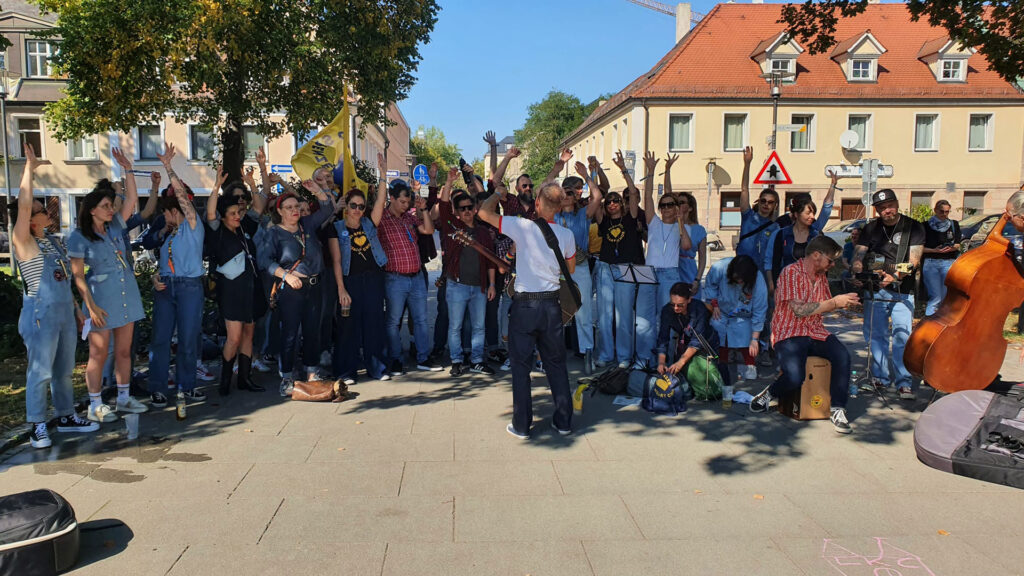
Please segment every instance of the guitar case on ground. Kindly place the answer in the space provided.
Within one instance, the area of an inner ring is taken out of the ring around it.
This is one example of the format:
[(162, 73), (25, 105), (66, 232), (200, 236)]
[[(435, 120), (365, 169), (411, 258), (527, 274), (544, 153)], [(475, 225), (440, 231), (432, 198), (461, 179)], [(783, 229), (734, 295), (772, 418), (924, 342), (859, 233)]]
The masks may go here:
[(80, 543), (79, 529), (73, 508), (65, 499), (55, 492), (43, 489), (0, 497), (0, 575), (37, 576), (50, 576), (69, 569), (77, 562)]
[(1006, 395), (979, 390), (968, 390), (944, 396), (936, 401), (923, 412), (915, 427), (914, 442), (918, 458), (927, 465), (942, 471), (1024, 489), (1024, 388), (1017, 386)]

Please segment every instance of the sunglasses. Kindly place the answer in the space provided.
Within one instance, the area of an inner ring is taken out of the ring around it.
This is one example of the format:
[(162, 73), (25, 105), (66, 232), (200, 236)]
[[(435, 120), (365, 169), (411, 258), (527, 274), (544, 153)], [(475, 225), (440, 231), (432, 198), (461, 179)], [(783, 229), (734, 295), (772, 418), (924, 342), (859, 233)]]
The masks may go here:
[(658, 205), (659, 209), (665, 210), (663, 209), (666, 209), (675, 207), (678, 205), (675, 203), (661, 203)]
[(618, 198), (608, 198), (607, 200), (607, 204), (621, 204), (622, 200)]
[(348, 208), (352, 210), (365, 210), (366, 205), (362, 203), (348, 203)]
[(461, 205), (457, 207), (458, 212), (462, 212), (471, 211), (474, 207), (474, 205), (470, 204), (471, 205)]
[(532, 183), (528, 183), (526, 184), (522, 184), (521, 187), (525, 189), (531, 189), (533, 188), (533, 184)]

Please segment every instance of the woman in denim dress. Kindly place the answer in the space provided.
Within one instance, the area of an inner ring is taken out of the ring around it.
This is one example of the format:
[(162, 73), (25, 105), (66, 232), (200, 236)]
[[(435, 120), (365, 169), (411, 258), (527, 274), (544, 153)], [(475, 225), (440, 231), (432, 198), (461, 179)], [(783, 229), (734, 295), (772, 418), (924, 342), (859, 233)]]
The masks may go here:
[(99, 425), (81, 418), (75, 413), (71, 377), (74, 367), (77, 335), (76, 322), (84, 322), (84, 316), (75, 308), (70, 285), (70, 262), (59, 238), (49, 235), (46, 230), (51, 222), (43, 201), (33, 197), (32, 180), (39, 163), (31, 145), (25, 144), (25, 164), (18, 200), (10, 206), (15, 222), (13, 233), (13, 248), (24, 283), (24, 294), (18, 329), (27, 349), (28, 367), (26, 378), (26, 419), (30, 426), (30, 442), (34, 448), (45, 448), (53, 444), (48, 434), (46, 390), (49, 385), (58, 421), (57, 432), (95, 432)]
[(125, 199), (119, 212), (115, 212), (113, 206), (115, 192), (111, 183), (104, 179), (84, 198), (76, 229), (69, 238), (68, 249), (75, 283), (89, 316), (89, 358), (86, 370), (86, 379), (90, 400), (87, 419), (97, 422), (114, 422), (118, 417), (101, 399), (102, 373), (107, 356), (110, 337), (114, 339), (115, 369), (118, 392), (116, 411), (138, 413), (147, 412), (147, 407), (129, 395), (131, 368), (130, 356), (134, 322), (144, 317), (141, 299), (133, 270), (127, 258), (128, 247), (121, 232), (134, 211), (137, 200), (137, 190), (131, 163), (119, 148), (112, 151), (125, 176)]

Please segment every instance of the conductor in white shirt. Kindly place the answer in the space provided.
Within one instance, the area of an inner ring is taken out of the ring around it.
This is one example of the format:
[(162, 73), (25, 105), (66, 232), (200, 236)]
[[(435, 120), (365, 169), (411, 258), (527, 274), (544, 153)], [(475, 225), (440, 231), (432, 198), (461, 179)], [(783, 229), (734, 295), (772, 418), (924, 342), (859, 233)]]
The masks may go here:
[[(489, 197), (480, 207), (478, 217), (512, 239), (516, 243), (517, 261), (513, 300), (510, 311), (509, 332), (509, 356), (511, 360), (513, 383), (513, 418), (506, 431), (519, 439), (528, 439), (532, 420), (532, 405), (530, 373), (534, 350), (539, 351), (554, 402), (553, 428), (561, 435), (570, 435), (572, 411), (561, 310), (558, 297), (561, 269), (554, 252), (548, 244), (538, 223), (524, 218), (500, 216), (496, 211), (502, 186), (498, 180), (499, 193)], [(554, 223), (555, 214), (560, 211), (565, 194), (562, 188), (554, 182), (544, 182), (536, 194), (536, 210), (538, 218), (546, 221), (556, 236), (559, 249), (565, 260), (570, 274), (575, 270), (575, 241), (570, 230)]]

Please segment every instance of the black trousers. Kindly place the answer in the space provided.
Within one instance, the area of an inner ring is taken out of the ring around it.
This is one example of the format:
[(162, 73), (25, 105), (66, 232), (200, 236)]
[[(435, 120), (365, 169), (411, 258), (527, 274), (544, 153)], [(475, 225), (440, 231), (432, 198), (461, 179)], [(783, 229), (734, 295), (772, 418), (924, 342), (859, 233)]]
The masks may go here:
[(320, 352), (320, 321), (322, 301), (321, 284), (311, 285), (304, 282), (301, 290), (294, 290), (287, 283), (279, 290), (277, 307), (281, 325), (281, 352), (279, 358), (279, 371), (283, 377), (291, 377), (294, 369), (293, 363), (295, 359), (301, 333), (302, 348), (303, 378), (307, 367), (314, 367), (318, 364)]
[(387, 360), (386, 347), (386, 334), (382, 328), (385, 324), (385, 285), (384, 274), (381, 270), (362, 274), (346, 276), (344, 280), (345, 287), (352, 299), (350, 317), (336, 317), (336, 330), (334, 338), (333, 366), (335, 376), (339, 378), (350, 377), (354, 379), (359, 368), (359, 353), (361, 348), (363, 363), (370, 378), (379, 379), (385, 373)]
[(510, 311), (509, 336), (509, 355), (511, 362), (513, 382), (513, 426), (517, 432), (528, 433), (532, 422), (532, 402), (530, 373), (533, 363), (535, 350), (539, 352), (544, 366), (554, 404), (553, 424), (560, 430), (570, 430), (572, 414), (571, 396), (566, 363), (566, 350), (561, 319), (561, 309), (557, 299), (543, 300), (513, 300)]
[(808, 356), (817, 356), (827, 359), (831, 364), (830, 394), (832, 407), (845, 408), (848, 402), (850, 378), (850, 353), (835, 335), (829, 335), (826, 340), (820, 341), (807, 337), (794, 337), (777, 342), (775, 348), (782, 371), (781, 375), (771, 386), (770, 391), (773, 396), (781, 396), (801, 387), (806, 376), (806, 361)]

